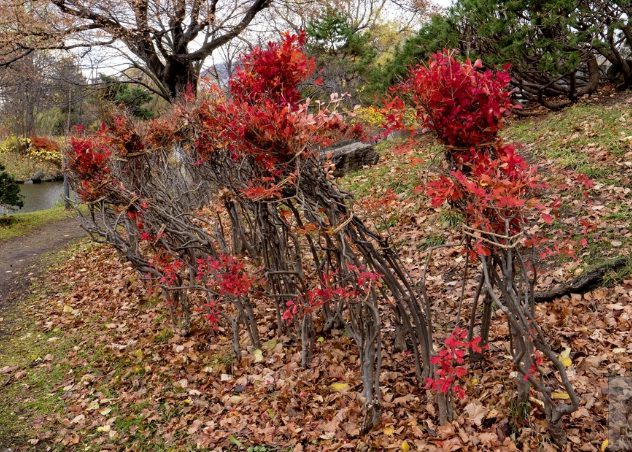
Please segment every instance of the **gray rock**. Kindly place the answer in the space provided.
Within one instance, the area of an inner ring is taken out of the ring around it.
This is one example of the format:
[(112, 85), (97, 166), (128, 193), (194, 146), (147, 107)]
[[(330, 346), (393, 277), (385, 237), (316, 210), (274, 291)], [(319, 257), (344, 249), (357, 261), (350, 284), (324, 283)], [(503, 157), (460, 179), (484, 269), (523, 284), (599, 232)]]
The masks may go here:
[(334, 177), (340, 177), (352, 171), (358, 170), (366, 166), (375, 165), (379, 160), (379, 155), (375, 150), (374, 145), (369, 143), (355, 142), (339, 144), (333, 147), (323, 150), (323, 158), (331, 158), (335, 166)]
[(40, 183), (44, 177), (45, 175), (43, 171), (38, 171), (31, 176), (31, 181), (32, 179), (33, 183)]

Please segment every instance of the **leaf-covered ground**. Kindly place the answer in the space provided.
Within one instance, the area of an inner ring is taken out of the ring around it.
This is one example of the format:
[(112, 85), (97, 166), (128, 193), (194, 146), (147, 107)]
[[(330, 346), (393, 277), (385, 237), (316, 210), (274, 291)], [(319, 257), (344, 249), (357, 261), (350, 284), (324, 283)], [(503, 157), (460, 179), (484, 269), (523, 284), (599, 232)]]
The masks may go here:
[[(271, 327), (259, 329), (265, 344), (260, 353), (250, 348), (239, 363), (233, 359), (227, 331), (211, 332), (198, 317), (192, 336), (182, 337), (172, 334), (166, 307), (146, 293), (129, 265), (118, 260), (110, 249), (86, 244), (63, 255), (60, 263), (41, 279), (30, 299), (0, 313), (0, 447), (106, 450), (297, 450), (544, 450), (551, 449), (537, 399), (533, 399), (528, 419), (518, 428), (520, 410), (511, 403), (513, 384), (506, 324), (500, 311), (495, 313), (488, 356), (469, 375), (467, 399), (457, 405), (455, 422), (439, 427), (430, 393), (418, 387), (408, 354), (394, 352), (386, 340), (382, 378), (384, 404), (381, 426), (367, 435), (360, 435), (361, 412), (357, 354), (352, 339), (342, 331), (319, 337), (312, 367), (301, 370), (298, 344), (289, 337), (276, 337), (273, 312), (261, 307), (256, 314)], [(612, 258), (631, 255), (632, 246), (632, 98), (628, 94), (604, 105), (585, 103), (546, 117), (517, 121), (508, 128), (505, 138), (523, 141), (529, 158), (540, 165), (551, 186), (551, 195), (561, 196), (562, 208), (552, 224), (551, 237), (571, 237), (575, 252), (549, 259), (540, 280), (540, 289), (553, 286)], [(568, 450), (599, 450), (607, 436), (607, 376), (632, 374), (632, 277), (624, 271), (608, 275), (608, 285), (581, 296), (575, 295), (537, 306), (537, 313), (556, 351), (571, 348), (569, 373), (582, 401), (580, 409), (567, 419)], [(357, 195), (357, 209), (391, 237), (413, 275), (420, 273), (432, 245), (454, 242), (459, 219), (444, 211), (429, 209), (427, 200), (416, 191), (441, 149), (425, 139), (412, 151), (403, 152), (394, 142), (381, 145), (382, 160), (377, 166), (346, 177), (341, 183)], [(442, 248), (434, 251), (429, 266), (428, 288), (440, 333), (452, 330), (465, 260), (457, 249)], [(592, 188), (577, 174), (586, 174), (595, 181)], [(590, 219), (590, 229), (580, 225), (580, 219)]]

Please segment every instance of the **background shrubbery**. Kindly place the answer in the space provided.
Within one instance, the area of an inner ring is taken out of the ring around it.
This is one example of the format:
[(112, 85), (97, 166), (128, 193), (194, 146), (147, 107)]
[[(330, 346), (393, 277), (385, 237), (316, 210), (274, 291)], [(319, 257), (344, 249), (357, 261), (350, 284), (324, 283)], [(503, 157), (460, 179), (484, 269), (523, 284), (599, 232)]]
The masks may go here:
[(31, 177), (38, 172), (43, 174), (45, 178), (53, 178), (61, 176), (62, 162), (62, 156), (61, 151), (63, 138), (54, 138), (34, 136), (30, 138), (23, 138), (12, 135), (0, 143), (0, 163), (6, 167), (6, 171), (18, 180), (25, 180)]

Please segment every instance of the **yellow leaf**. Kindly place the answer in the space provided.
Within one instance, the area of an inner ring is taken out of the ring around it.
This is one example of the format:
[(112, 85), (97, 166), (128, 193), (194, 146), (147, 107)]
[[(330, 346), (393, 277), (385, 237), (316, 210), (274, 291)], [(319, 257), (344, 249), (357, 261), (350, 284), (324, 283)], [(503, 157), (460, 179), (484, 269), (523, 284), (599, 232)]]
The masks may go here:
[(606, 439), (602, 442), (600, 449), (600, 452), (605, 452), (609, 445), (609, 441), (610, 440)]
[(349, 384), (342, 382), (336, 382), (331, 384), (331, 388), (336, 392), (346, 392), (349, 388)]
[(393, 436), (395, 431), (394, 427), (392, 426), (386, 426), (383, 430), (384, 434), (388, 436)]
[(264, 360), (263, 353), (261, 349), (256, 349), (254, 352), (254, 362), (256, 363), (263, 362)]
[(410, 447), (407, 441), (405, 439), (403, 442), (402, 440), (401, 448), (402, 452), (409, 452), (410, 448)]
[(555, 391), (551, 393), (551, 398), (555, 400), (566, 400), (570, 398), (570, 395), (566, 392), (559, 391)]
[(570, 357), (571, 349), (567, 347), (559, 354), (559, 359), (562, 364), (566, 367), (568, 367), (572, 365), (572, 361)]
[(92, 410), (91, 411), (99, 409), (100, 405), (98, 400), (94, 400), (89, 404), (88, 409), (88, 410)]
[(63, 312), (66, 313), (71, 313), (73, 312), (73, 308), (69, 305), (64, 305), (63, 308)]

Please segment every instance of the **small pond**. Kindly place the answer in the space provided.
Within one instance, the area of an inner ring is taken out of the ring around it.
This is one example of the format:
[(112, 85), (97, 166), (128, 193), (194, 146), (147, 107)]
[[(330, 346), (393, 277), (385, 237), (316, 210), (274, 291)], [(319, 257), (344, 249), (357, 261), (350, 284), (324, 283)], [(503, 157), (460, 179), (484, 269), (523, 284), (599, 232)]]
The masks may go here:
[[(63, 188), (63, 182), (56, 181), (54, 182), (44, 182), (37, 184), (20, 184), (20, 190), (24, 204), (23, 208), (8, 213), (17, 213), (30, 212), (47, 209), (55, 206), (62, 202)], [(0, 207), (0, 213), (6, 213), (2, 207)]]

